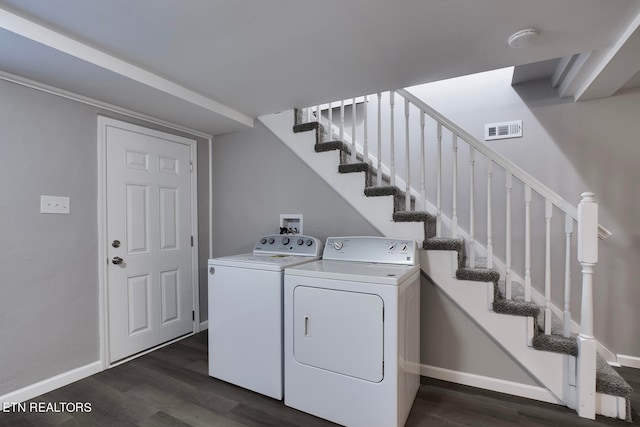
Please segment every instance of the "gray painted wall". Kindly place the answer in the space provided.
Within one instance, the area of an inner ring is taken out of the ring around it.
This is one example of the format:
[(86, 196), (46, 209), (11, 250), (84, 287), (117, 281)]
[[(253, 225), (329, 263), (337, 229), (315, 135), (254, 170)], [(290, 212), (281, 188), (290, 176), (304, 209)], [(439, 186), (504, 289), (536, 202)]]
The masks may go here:
[[(640, 89), (626, 90), (610, 98), (575, 103), (571, 100), (559, 98), (546, 80), (515, 86), (510, 85), (511, 75), (508, 69), (429, 84), (410, 90), (482, 141), (484, 137), (484, 124), (489, 123), (523, 119), (524, 138), (487, 142), (490, 146), (504, 155), (569, 201), (577, 205), (581, 192), (593, 190), (600, 205), (600, 223), (612, 231), (614, 235), (600, 244), (599, 257), (594, 280), (595, 316), (595, 336), (614, 353), (640, 358), (640, 342), (636, 328), (640, 321), (640, 313), (637, 308), (640, 301), (640, 288), (637, 281), (640, 276), (640, 204), (637, 199), (637, 192), (640, 187), (640, 170), (637, 165), (640, 154), (639, 133)], [(579, 318), (579, 298), (574, 298), (572, 309), (575, 318)], [(579, 276), (579, 265), (572, 268), (575, 276)], [(562, 258), (562, 249), (554, 257)]]
[(318, 176), (307, 168), (305, 164), (260, 123), (256, 122), (254, 128), (214, 138), (213, 149), (213, 252), (214, 257), (250, 252), (259, 236), (279, 232), (280, 213), (303, 214), (304, 233), (324, 240), (329, 236), (352, 235), (378, 235), (380, 234)]
[[(251, 251), (256, 240), (260, 235), (278, 232), (280, 213), (302, 213), (304, 217), (304, 233), (324, 239), (329, 236), (352, 235), (379, 235), (378, 231), (366, 222), (353, 208), (260, 123), (256, 122), (255, 128), (215, 138), (213, 146), (214, 205), (213, 212), (214, 224), (213, 229), (214, 257)], [(422, 277), (421, 298), (421, 362), (428, 365), (527, 384), (536, 385), (535, 381), (426, 277)]]
[[(99, 360), (97, 189), (97, 115), (102, 114), (166, 131), (160, 127), (123, 117), (97, 108), (0, 80), (0, 225), (0, 343), (0, 396), (4, 394)], [(204, 140), (199, 140), (199, 165), (200, 284), (206, 291), (206, 268), (208, 237), (208, 148)], [(71, 197), (71, 215), (44, 215), (39, 213), (40, 195), (58, 195)]]
[(532, 377), (480, 328), (475, 321), (465, 313), (426, 275), (422, 274), (421, 279), (421, 363), (435, 367), (530, 385), (539, 386), (536, 380)]
[[(0, 81), (0, 181), (2, 188), (0, 203), (0, 234), (2, 241), (0, 252), (0, 343), (0, 395), (95, 361), (99, 359), (97, 264), (97, 220), (96, 199), (97, 179), (96, 122), (95, 113), (80, 104)], [(71, 215), (43, 215), (39, 213), (41, 194), (71, 197)]]

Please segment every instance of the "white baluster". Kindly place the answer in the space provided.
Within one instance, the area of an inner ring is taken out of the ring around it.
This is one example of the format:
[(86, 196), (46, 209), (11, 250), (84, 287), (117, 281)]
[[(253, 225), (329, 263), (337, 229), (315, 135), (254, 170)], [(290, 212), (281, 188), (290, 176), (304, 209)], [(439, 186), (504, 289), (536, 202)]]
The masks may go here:
[(453, 160), (452, 175), (453, 198), (452, 199), (452, 235), (454, 238), (458, 238), (458, 227), (457, 204), (457, 165), (458, 161), (457, 157), (458, 147), (458, 137), (456, 133), (452, 133)]
[(352, 131), (351, 140), (352, 138), (351, 145), (351, 163), (355, 163), (356, 161), (356, 149), (357, 151), (356, 144), (356, 98), (352, 98)]
[(394, 104), (395, 106), (394, 96), (395, 92), (390, 90), (390, 185), (395, 187), (395, 153), (394, 138), (395, 134), (394, 121)]
[(368, 96), (365, 96), (364, 99), (364, 123), (363, 146), (363, 162), (369, 165), (369, 158), (368, 135)]
[(406, 173), (405, 194), (405, 210), (410, 212), (411, 208), (411, 203), (410, 180), (410, 152), (409, 121), (409, 102), (406, 98), (404, 103), (405, 121), (405, 137), (406, 135), (405, 144)]
[(573, 219), (569, 214), (565, 214), (565, 270), (564, 293), (563, 331), (563, 335), (566, 337), (570, 337), (571, 331), (571, 316), (570, 311), (571, 289), (571, 237), (573, 230)]
[(493, 161), (487, 158), (487, 268), (493, 268), (493, 253), (492, 230), (492, 181)]
[(344, 142), (344, 100), (342, 100), (340, 106), (340, 118), (339, 135), (340, 141)]
[(426, 167), (425, 144), (425, 114), (422, 110), (420, 113), (421, 141), (421, 178), (421, 190), (423, 203), (425, 212), (427, 209), (426, 186)]
[(437, 211), (436, 226), (436, 236), (441, 238), (442, 234), (442, 208), (441, 204), (442, 182), (442, 125), (439, 121), (437, 124), (437, 182), (436, 207)]
[(381, 110), (382, 104), (381, 100), (382, 94), (378, 91), (377, 96), (378, 103), (377, 106), (378, 108), (377, 113), (377, 186), (382, 186), (382, 159), (381, 122)]
[(525, 275), (524, 279), (525, 293), (525, 302), (531, 302), (531, 217), (531, 203), (532, 195), (530, 186), (525, 184)]
[(544, 326), (545, 334), (551, 334), (551, 322), (552, 318), (551, 305), (551, 224), (553, 209), (553, 205), (549, 200), (545, 200), (545, 218), (546, 228), (545, 261), (545, 311)]
[(512, 187), (512, 174), (507, 171), (506, 174), (506, 222), (505, 226), (506, 228), (505, 233), (506, 237), (505, 250), (506, 253), (505, 284), (506, 299), (511, 299), (512, 295), (512, 279), (511, 275), (512, 253), (512, 226), (511, 217), (512, 211), (511, 207)]
[(308, 123), (312, 121), (311, 119), (312, 115), (311, 107), (308, 107), (305, 111), (305, 116), (306, 120), (304, 120)]
[(469, 214), (470, 218), (469, 233), (469, 264), (471, 268), (475, 268), (475, 206), (474, 202), (475, 184), (474, 180), (475, 170), (475, 149), (470, 145), (469, 160), (470, 165), (469, 176)]
[(598, 206), (595, 201), (593, 193), (583, 193), (581, 202), (578, 207), (578, 260), (582, 266), (582, 284), (581, 329), (578, 339), (578, 366), (577, 383), (578, 405), (577, 411), (580, 417), (595, 419), (595, 393), (596, 363), (597, 343), (594, 338), (593, 327), (593, 269), (598, 260)]
[(333, 107), (331, 102), (330, 101), (328, 108), (328, 119), (329, 139), (327, 140), (332, 141), (333, 139), (333, 126), (332, 113)]
[(318, 104), (316, 107), (316, 120), (319, 124), (321, 121), (321, 112), (320, 107)]

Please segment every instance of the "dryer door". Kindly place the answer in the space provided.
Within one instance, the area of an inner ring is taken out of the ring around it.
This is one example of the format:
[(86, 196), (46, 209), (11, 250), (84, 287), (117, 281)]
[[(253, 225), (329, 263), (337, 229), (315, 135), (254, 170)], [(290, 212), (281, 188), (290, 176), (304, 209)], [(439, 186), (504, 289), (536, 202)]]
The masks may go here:
[(294, 357), (300, 363), (372, 382), (380, 382), (383, 378), (383, 301), (379, 295), (302, 286), (297, 286), (294, 291), (293, 313)]

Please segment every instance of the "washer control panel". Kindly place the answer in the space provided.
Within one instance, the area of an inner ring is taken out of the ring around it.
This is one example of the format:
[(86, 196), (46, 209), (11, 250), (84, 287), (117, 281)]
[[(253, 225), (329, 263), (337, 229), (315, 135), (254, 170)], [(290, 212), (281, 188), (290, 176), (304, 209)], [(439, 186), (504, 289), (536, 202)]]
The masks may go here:
[(331, 237), (327, 239), (324, 250), (323, 259), (364, 262), (409, 265), (417, 265), (417, 245), (414, 240), (406, 239), (395, 239), (384, 237), (357, 236), (355, 237)]
[(318, 238), (302, 235), (281, 235), (277, 234), (264, 236), (259, 239), (254, 246), (253, 254), (282, 254), (308, 256), (320, 256), (322, 252), (322, 243)]

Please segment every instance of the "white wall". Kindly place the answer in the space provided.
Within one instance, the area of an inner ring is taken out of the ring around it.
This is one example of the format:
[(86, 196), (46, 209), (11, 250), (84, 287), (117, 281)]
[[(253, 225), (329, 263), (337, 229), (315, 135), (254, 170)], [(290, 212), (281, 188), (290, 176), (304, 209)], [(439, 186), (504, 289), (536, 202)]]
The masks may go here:
[[(600, 204), (600, 223), (612, 231), (614, 236), (601, 243), (595, 279), (595, 333), (598, 340), (615, 353), (640, 358), (640, 341), (635, 327), (640, 323), (640, 313), (636, 307), (640, 302), (640, 287), (637, 282), (640, 275), (640, 204), (637, 199), (637, 190), (640, 186), (640, 170), (637, 165), (640, 155), (639, 133), (640, 89), (628, 90), (606, 99), (576, 103), (566, 99), (559, 99), (547, 80), (512, 87), (510, 70), (506, 69), (434, 83), (409, 89), (415, 94), (478, 138), (483, 141), (485, 123), (523, 119), (524, 138), (488, 142), (489, 145), (504, 155), (569, 201), (577, 205), (582, 191), (594, 191)], [(579, 274), (579, 269), (573, 268), (574, 275)], [(555, 257), (562, 257), (560, 250)]]

